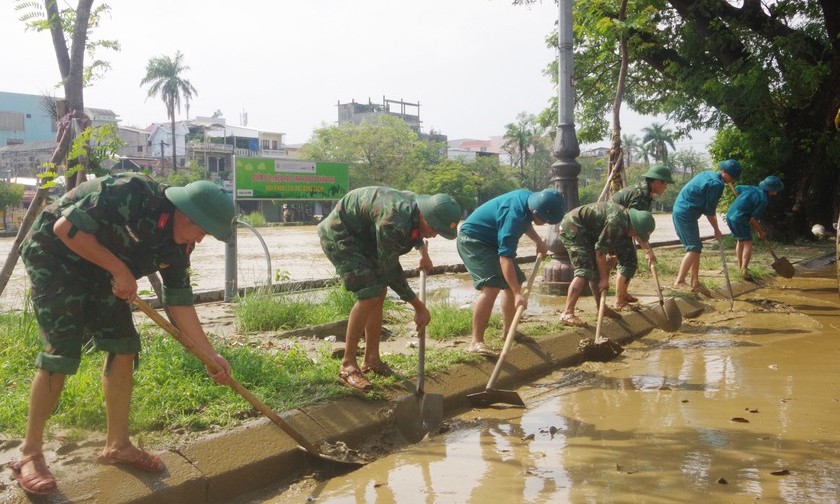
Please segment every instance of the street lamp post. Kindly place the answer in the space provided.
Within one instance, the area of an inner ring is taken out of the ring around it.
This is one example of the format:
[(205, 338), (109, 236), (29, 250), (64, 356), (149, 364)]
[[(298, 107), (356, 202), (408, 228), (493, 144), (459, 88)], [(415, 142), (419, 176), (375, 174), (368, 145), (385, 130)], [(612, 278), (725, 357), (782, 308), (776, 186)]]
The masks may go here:
[[(553, 150), (553, 154), (557, 160), (552, 166), (550, 181), (556, 189), (564, 195), (568, 211), (579, 205), (578, 191), (578, 176), (582, 166), (575, 160), (580, 153), (576, 135), (573, 115), (574, 109), (573, 63), (572, 0), (560, 0), (558, 18), (558, 123)], [(547, 244), (552, 254), (552, 261), (544, 268), (543, 289), (549, 293), (565, 295), (573, 276), (573, 270), (566, 250), (559, 238), (560, 225), (555, 225), (550, 228)]]

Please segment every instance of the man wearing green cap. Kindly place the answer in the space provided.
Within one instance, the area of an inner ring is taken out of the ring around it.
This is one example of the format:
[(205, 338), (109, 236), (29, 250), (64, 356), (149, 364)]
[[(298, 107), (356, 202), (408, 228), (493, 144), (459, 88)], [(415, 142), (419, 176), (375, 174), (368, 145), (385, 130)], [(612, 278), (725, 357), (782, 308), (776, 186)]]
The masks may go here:
[[(566, 305), (559, 321), (565, 325), (580, 326), (586, 325), (575, 313), (575, 305), (589, 282), (597, 304), (601, 302), (601, 298), (609, 287), (609, 270), (607, 255), (616, 255), (620, 263), (627, 264), (630, 260), (628, 250), (620, 247), (623, 237), (637, 238), (642, 242), (647, 242), (656, 224), (650, 212), (626, 208), (611, 201), (583, 205), (566, 213), (560, 224), (562, 230), (559, 237), (567, 251), (574, 270), (574, 277), (569, 286)], [(621, 316), (607, 308), (605, 313), (613, 317)]]
[[(383, 375), (390, 374), (390, 369), (381, 359), (379, 353), (384, 301), (389, 286), (403, 299), (415, 308), (414, 322), (419, 330), (429, 324), (430, 313), (406, 281), (399, 257), (417, 248), (421, 255), (419, 268), (428, 271), (433, 267), (424, 244), (423, 239), (440, 235), (447, 239), (455, 239), (461, 214), (460, 207), (451, 196), (445, 194), (421, 195), (385, 187), (372, 186), (355, 189), (347, 193), (317, 228), (323, 250), (333, 264), (346, 289), (354, 293), (357, 300), (350, 312), (345, 339), (345, 350), (339, 372), (339, 380), (351, 388), (363, 391), (372, 390), (372, 385), (362, 372), (372, 372)], [(360, 370), (356, 355), (362, 333), (366, 341), (364, 363)]]
[(756, 231), (760, 239), (765, 240), (765, 234), (758, 219), (764, 215), (769, 203), (768, 196), (775, 196), (785, 188), (781, 179), (776, 176), (768, 176), (757, 186), (739, 185), (735, 187), (737, 196), (730, 206), (726, 216), (726, 222), (737, 242), (736, 247), (740, 271), (743, 279), (747, 281), (753, 281), (747, 267), (751, 259), (752, 243), (752, 229)]
[[(650, 212), (654, 195), (662, 195), (669, 184), (673, 183), (671, 170), (663, 165), (654, 165), (643, 175), (645, 179), (634, 187), (627, 187), (615, 193), (611, 200), (627, 208), (632, 208)], [(637, 270), (638, 264), (633, 239), (628, 236), (622, 239), (618, 247), (624, 251), (621, 255), (630, 261), (626, 264), (619, 262), (616, 283), (616, 308), (620, 309), (639, 300), (628, 293), (629, 283)], [(655, 253), (646, 241), (639, 244), (645, 251), (648, 267), (656, 261)]]
[(504, 291), (502, 300), (503, 334), (507, 333), (519, 305), (527, 308), (527, 302), (521, 294), (522, 283), (526, 277), (514, 260), (520, 238), (525, 234), (535, 242), (537, 253), (548, 254), (548, 247), (532, 225), (557, 224), (565, 213), (565, 199), (556, 189), (546, 189), (537, 193), (521, 189), (512, 191), (492, 199), (479, 206), (465, 221), (458, 235), (457, 244), (459, 254), (471, 276), (474, 287), (479, 293), (473, 307), (472, 326), (472, 338), (467, 351), (494, 358), (497, 353), (485, 345), (484, 334), (496, 299), (500, 291)]
[[(699, 270), (700, 256), (703, 246), (700, 238), (698, 221), (701, 215), (705, 215), (713, 228), (716, 239), (720, 239), (722, 235), (717, 222), (716, 209), (725, 185), (731, 184), (740, 178), (742, 168), (737, 160), (729, 159), (718, 163), (719, 171), (708, 170), (698, 174), (682, 187), (675, 202), (672, 214), (672, 218), (677, 235), (686, 252), (681, 264), (674, 284), (676, 288), (689, 287), (694, 291), (709, 294), (709, 290), (699, 283)], [(690, 286), (686, 286), (685, 279), (690, 274)]]
[(137, 278), (159, 271), (163, 282), (163, 300), (177, 326), (197, 347), (212, 356), (222, 370), (211, 377), (220, 384), (228, 383), (230, 367), (226, 360), (213, 350), (194, 308), (189, 273), (191, 251), (208, 233), (223, 241), (232, 234), (235, 214), (232, 199), (217, 186), (207, 181), (194, 182), (185, 187), (168, 187), (140, 174), (119, 174), (84, 182), (44, 209), (33, 224), (31, 233), (21, 247), (21, 255), (31, 282), (31, 299), (46, 347), (36, 360), (37, 371), (31, 387), (27, 428), (20, 459), (10, 465), (19, 485), (28, 493), (47, 494), (55, 492), (58, 484), (48, 469), (43, 453), (43, 438), (46, 421), (57, 403), (67, 375), (76, 374), (82, 354), (82, 345), (90, 338), (97, 349), (108, 353), (102, 377), (106, 407), (107, 431), (105, 446), (98, 459), (102, 463), (123, 464), (154, 473), (166, 469), (159, 456), (132, 445), (128, 427), (133, 372), (140, 349), (140, 339), (134, 325), (129, 304), (137, 295)]

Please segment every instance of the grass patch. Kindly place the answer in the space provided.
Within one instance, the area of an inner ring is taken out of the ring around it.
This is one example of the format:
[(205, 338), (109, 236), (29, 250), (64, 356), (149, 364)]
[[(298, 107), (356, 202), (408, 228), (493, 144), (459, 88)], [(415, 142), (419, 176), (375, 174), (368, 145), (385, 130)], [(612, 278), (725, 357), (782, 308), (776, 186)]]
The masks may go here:
[[(289, 330), (337, 321), (347, 317), (356, 300), (353, 294), (339, 285), (334, 285), (324, 290), (276, 294), (263, 290), (259, 290), (237, 299), (234, 309), (238, 329), (244, 332), (252, 332)], [(386, 308), (393, 303), (386, 299)]]
[[(428, 337), (440, 341), (472, 335), (472, 310), (460, 308), (449, 300), (435, 301), (428, 307), (432, 315), (432, 319), (427, 329)], [(488, 322), (487, 331), (489, 335), (502, 329), (502, 318), (495, 310)]]

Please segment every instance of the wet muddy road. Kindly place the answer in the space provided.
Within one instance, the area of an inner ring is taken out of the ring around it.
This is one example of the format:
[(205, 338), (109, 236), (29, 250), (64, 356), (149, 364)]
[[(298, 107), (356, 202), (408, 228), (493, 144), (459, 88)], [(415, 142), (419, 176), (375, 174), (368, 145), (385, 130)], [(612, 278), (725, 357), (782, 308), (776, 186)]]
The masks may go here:
[(775, 287), (746, 294), (736, 300), (734, 312), (725, 300), (697, 319), (686, 320), (680, 332), (671, 335), (657, 330), (632, 343), (617, 361), (562, 370), (519, 390), (528, 408), (471, 410), (450, 421), (453, 430), (372, 463), (357, 471), (326, 481), (305, 481), (290, 487), (247, 498), (241, 502), (395, 503), (576, 502), (736, 502), (840, 503), (840, 326), (840, 312), (833, 267), (816, 276), (779, 281)]

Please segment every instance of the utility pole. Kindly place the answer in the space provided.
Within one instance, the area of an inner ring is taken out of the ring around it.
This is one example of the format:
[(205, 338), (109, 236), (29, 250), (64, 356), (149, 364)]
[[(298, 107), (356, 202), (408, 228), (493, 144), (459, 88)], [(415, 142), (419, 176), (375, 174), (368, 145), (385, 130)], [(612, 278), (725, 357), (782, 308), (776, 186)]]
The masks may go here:
[[(568, 211), (579, 206), (578, 187), (578, 176), (582, 168), (576, 160), (580, 153), (574, 124), (573, 52), (572, 0), (558, 0), (558, 27), (558, 123), (552, 155), (558, 160), (552, 165), (550, 182), (564, 196)], [(544, 268), (543, 286), (546, 291), (552, 294), (565, 295), (574, 276), (574, 272), (569, 259), (568, 253), (559, 238), (560, 224), (550, 227), (547, 244), (552, 254), (552, 261)]]

